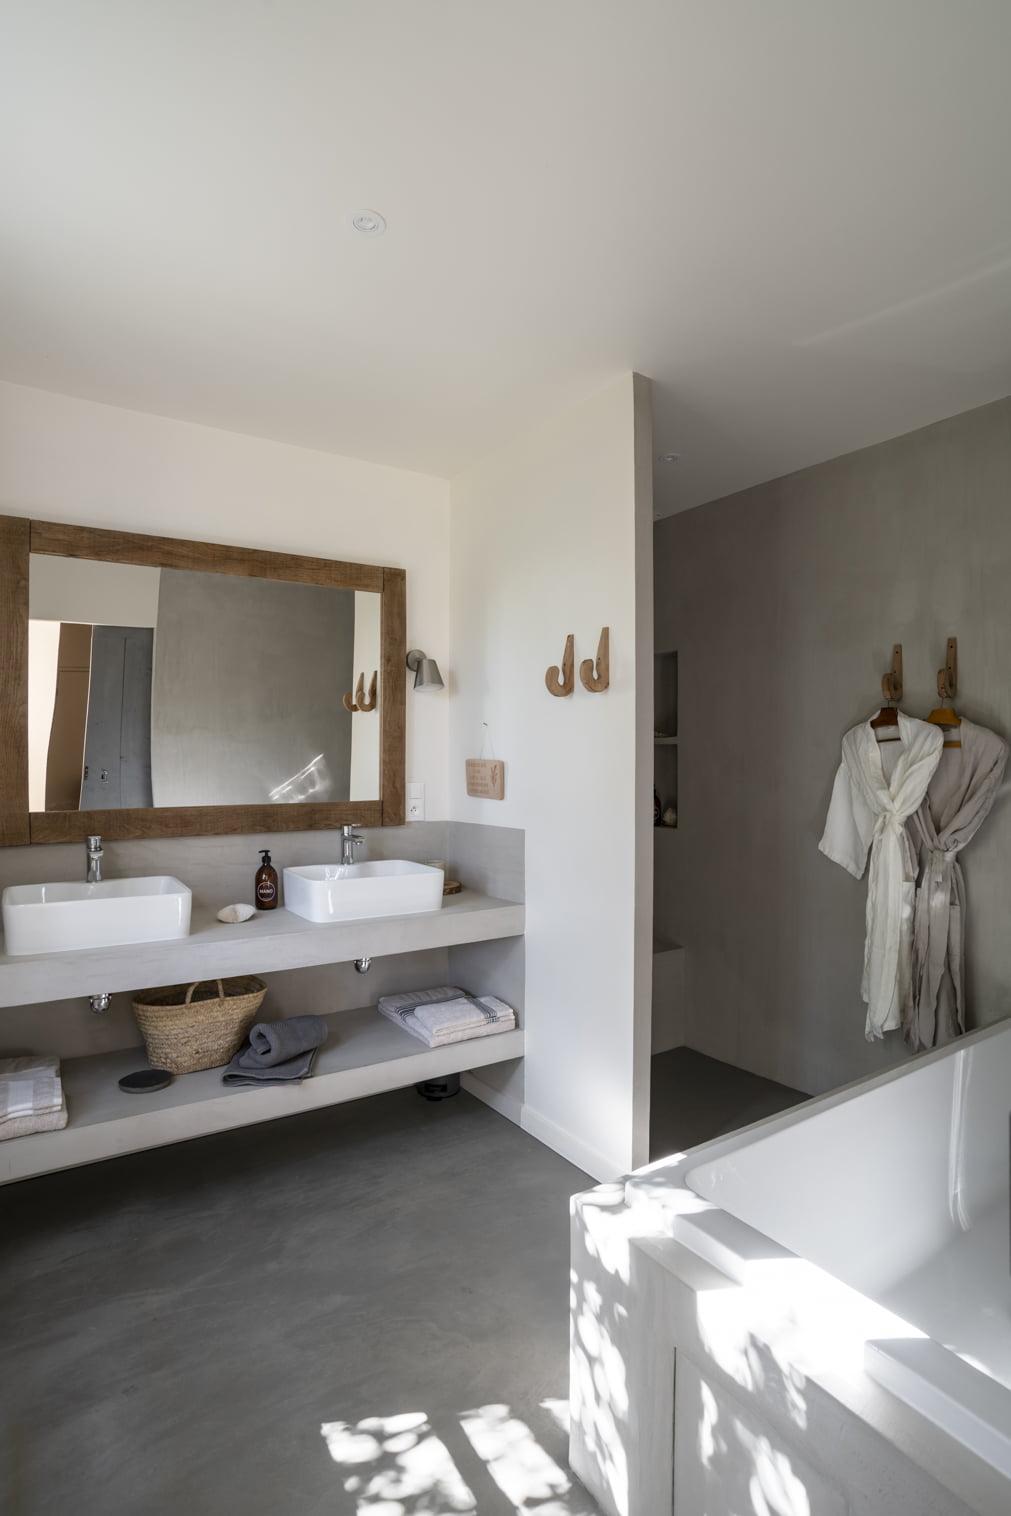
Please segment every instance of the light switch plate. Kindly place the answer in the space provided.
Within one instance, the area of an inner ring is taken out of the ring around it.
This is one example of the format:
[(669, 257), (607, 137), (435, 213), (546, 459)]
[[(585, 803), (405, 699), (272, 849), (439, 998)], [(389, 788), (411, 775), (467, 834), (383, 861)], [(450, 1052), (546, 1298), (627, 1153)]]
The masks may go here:
[(407, 799), (407, 821), (420, 821), (425, 819), (425, 787), (423, 783), (411, 782), (406, 785)]

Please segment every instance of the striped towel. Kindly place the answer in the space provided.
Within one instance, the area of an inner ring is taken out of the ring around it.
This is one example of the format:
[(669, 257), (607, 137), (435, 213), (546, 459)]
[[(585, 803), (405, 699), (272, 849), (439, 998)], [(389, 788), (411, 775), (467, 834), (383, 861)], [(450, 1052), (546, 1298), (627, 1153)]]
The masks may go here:
[(495, 996), (475, 997), (456, 987), (443, 986), (433, 990), (382, 997), (379, 1001), (380, 1013), (398, 1024), (429, 1047), (436, 1047), (476, 1037), (481, 1037), (516, 1028), (516, 1015), (512, 1008)]
[(68, 1115), (57, 1059), (51, 1057), (30, 1056), (17, 1058), (0, 1059), (0, 1141), (44, 1131), (61, 1129), (67, 1125)]

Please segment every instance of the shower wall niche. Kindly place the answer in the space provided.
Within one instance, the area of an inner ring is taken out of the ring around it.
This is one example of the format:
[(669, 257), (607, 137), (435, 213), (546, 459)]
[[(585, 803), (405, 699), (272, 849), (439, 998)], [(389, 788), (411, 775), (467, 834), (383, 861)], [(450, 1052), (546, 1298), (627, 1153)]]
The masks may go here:
[(673, 826), (661, 822), (658, 830), (675, 830), (678, 823), (678, 655), (675, 650), (654, 653), (654, 786), (660, 802), (661, 817), (671, 810), (674, 814)]

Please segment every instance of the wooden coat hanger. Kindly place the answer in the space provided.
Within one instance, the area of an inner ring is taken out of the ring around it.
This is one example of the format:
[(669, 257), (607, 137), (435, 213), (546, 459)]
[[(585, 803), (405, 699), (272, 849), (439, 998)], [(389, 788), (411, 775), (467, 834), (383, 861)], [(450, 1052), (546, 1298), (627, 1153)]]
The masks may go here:
[(871, 720), (870, 725), (876, 734), (885, 731), (890, 734), (876, 737), (879, 743), (901, 740), (897, 707), (903, 696), (903, 671), (902, 644), (894, 644), (890, 669), (882, 677), (881, 684), (882, 692), (885, 702), (877, 716)]
[[(937, 689), (941, 704), (931, 712), (927, 718), (929, 723), (951, 730), (959, 728), (962, 720), (952, 706), (945, 706), (944, 701), (953, 699), (957, 689), (957, 638), (948, 638), (947, 643), (945, 666), (937, 673)], [(942, 746), (946, 748), (961, 748), (962, 744), (960, 738), (946, 736)]]

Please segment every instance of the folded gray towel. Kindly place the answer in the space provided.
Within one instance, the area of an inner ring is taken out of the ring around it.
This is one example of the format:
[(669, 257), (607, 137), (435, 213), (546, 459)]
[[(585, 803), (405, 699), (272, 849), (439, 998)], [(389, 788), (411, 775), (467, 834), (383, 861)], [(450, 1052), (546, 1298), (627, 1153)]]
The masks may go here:
[(255, 1062), (246, 1062), (251, 1051), (247, 1048), (235, 1055), (226, 1068), (222, 1077), (223, 1083), (236, 1086), (282, 1085), (302, 1081), (310, 1075), (318, 1052), (318, 1047), (312, 1047), (279, 1064), (268, 1066)]
[(279, 1020), (271, 1023), (257, 1023), (251, 1030), (248, 1043), (234, 1056), (223, 1074), (223, 1082), (232, 1085), (286, 1084), (303, 1080), (310, 1075), (319, 1048), (328, 1038), (328, 1026), (322, 1017), (307, 1015)]
[(305, 1015), (254, 1025), (249, 1034), (249, 1046), (240, 1052), (244, 1067), (271, 1068), (325, 1044), (328, 1034), (327, 1024), (322, 1017), (311, 1015)]

